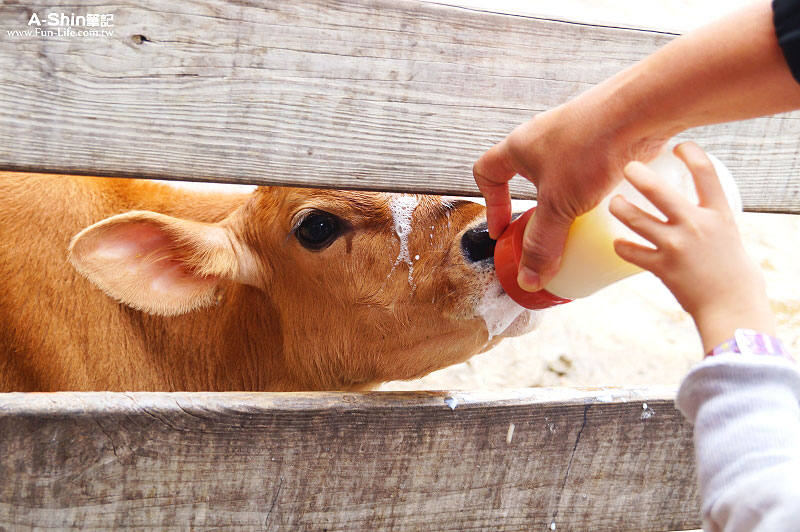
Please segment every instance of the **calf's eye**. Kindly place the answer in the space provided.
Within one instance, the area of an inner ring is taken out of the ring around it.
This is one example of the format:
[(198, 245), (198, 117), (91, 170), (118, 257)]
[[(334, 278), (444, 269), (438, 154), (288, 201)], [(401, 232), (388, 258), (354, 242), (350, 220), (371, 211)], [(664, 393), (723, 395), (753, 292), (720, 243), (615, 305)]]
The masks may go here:
[(336, 239), (340, 232), (340, 224), (338, 219), (334, 215), (320, 211), (315, 211), (306, 216), (297, 228), (295, 233), (298, 240), (303, 246), (312, 251), (318, 251), (327, 247)]

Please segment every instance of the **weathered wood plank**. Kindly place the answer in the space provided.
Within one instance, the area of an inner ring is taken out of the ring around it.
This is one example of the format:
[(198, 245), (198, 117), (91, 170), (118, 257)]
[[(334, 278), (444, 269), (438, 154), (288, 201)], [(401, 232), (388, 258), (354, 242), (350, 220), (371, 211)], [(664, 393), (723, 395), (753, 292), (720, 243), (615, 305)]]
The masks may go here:
[[(49, 172), (405, 191), (475, 195), (470, 165), (485, 150), (531, 114), (556, 106), (668, 42), (674, 35), (487, 13), (408, 0), (315, 0), (304, 2), (256, 2), (225, 0), (122, 1), (107, 5), (82, 0), (41, 12), (113, 13), (113, 37), (51, 37), (11, 35), (6, 30), (26, 30), (31, 11), (27, 2), (11, 1), (0, 6), (0, 165), (0, 169)], [(798, 150), (799, 114), (793, 114), (696, 130), (689, 135), (728, 164), (741, 185), (746, 210), (800, 213), (800, 158)], [(514, 189), (517, 196), (530, 198), (533, 189), (523, 181)]]
[(698, 504), (693, 469), (691, 429), (672, 405), (672, 391), (610, 389), (589, 391), (559, 389), (485, 393), (443, 392), (344, 394), (144, 393), (104, 393), (0, 394), (0, 529), (20, 531), (56, 528), (60, 530), (268, 530), (387, 531), (392, 530), (497, 531), (548, 530), (553, 521), (557, 530), (628, 531), (665, 531), (698, 527)]

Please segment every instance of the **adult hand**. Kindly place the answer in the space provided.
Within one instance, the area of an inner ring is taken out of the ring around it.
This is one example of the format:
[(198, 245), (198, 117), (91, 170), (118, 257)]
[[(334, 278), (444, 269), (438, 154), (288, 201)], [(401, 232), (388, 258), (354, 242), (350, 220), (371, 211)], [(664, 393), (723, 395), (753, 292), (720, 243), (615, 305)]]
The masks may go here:
[(511, 209), (507, 183), (517, 173), (537, 184), (539, 205), (525, 231), (519, 281), (523, 288), (533, 291), (543, 288), (556, 273), (569, 227), (573, 220), (593, 207), (621, 178), (621, 169), (630, 160), (648, 161), (669, 138), (691, 127), (754, 117), (800, 108), (800, 86), (793, 78), (776, 37), (770, 1), (762, 0), (709, 25), (681, 36), (648, 57), (561, 106), (540, 114), (517, 128), (505, 139), (485, 153), (474, 165), (475, 180), (486, 199), (490, 235), (496, 238), (509, 222)]
[(634, 158), (647, 159), (659, 149), (664, 141), (626, 142), (627, 138), (618, 132), (614, 124), (603, 122), (604, 112), (593, 112), (591, 93), (588, 98), (581, 98), (538, 115), (517, 127), (508, 137), (490, 149), (474, 164), (473, 171), (476, 182), (486, 201), (489, 235), (496, 240), (511, 220), (511, 204), (508, 181), (518, 174), (532, 182), (537, 188), (538, 208), (525, 229), (518, 282), (527, 291), (542, 289), (558, 271), (567, 234), (574, 219), (594, 207), (622, 178), (622, 169), (626, 162)]

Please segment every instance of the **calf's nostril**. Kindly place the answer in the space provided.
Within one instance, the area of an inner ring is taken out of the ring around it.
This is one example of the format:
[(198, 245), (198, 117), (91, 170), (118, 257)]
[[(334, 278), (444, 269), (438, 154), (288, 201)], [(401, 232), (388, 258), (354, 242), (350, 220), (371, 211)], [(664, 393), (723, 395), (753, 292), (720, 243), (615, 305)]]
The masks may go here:
[[(469, 262), (478, 262), (493, 258), (496, 242), (496, 240), (489, 238), (488, 226), (486, 222), (482, 222), (464, 233), (461, 244), (463, 252)], [(523, 213), (514, 213), (512, 216), (512, 221), (519, 217)]]
[(488, 229), (485, 222), (465, 232), (462, 238), (461, 245), (466, 258), (470, 262), (479, 262), (488, 259), (493, 258), (496, 241), (489, 237)]

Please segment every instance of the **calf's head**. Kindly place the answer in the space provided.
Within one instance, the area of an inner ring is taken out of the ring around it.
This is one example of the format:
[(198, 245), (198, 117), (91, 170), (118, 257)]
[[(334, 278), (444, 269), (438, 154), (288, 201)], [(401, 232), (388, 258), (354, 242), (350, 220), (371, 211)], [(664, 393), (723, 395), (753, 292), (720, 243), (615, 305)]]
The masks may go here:
[(219, 303), (224, 287), (234, 284), (253, 286), (279, 324), (277, 338), (264, 338), (264, 351), (279, 349), (294, 366), (295, 373), (307, 375), (298, 388), (357, 389), (389, 380), (415, 378), (466, 359), (492, 346), (502, 337), (521, 333), (533, 327), (534, 315), (512, 302), (503, 292), (494, 274), (491, 243), (485, 231), (483, 206), (471, 202), (428, 196), (263, 187), (221, 222), (211, 224), (141, 210), (114, 216), (88, 227), (73, 238), (69, 258), (78, 271), (116, 300), (147, 313), (170, 317)]

